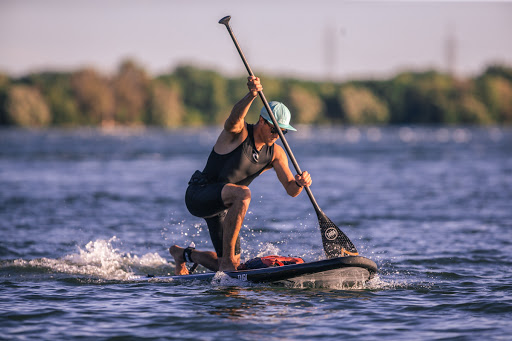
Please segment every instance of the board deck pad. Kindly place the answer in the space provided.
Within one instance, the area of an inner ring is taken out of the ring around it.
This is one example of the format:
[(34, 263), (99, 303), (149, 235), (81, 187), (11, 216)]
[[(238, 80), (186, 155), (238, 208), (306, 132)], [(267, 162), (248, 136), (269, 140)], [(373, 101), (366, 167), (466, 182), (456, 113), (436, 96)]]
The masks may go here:
[[(345, 283), (348, 287), (357, 283), (363, 283), (371, 279), (377, 271), (377, 265), (370, 259), (360, 256), (346, 256), (305, 263), (273, 267), (225, 272), (227, 276), (244, 282), (263, 283), (281, 283), (291, 282), (295, 283), (314, 282), (322, 282)], [(167, 276), (148, 276), (146, 279), (158, 281), (164, 280), (169, 281), (211, 281), (215, 276), (216, 272), (208, 272), (198, 274)]]

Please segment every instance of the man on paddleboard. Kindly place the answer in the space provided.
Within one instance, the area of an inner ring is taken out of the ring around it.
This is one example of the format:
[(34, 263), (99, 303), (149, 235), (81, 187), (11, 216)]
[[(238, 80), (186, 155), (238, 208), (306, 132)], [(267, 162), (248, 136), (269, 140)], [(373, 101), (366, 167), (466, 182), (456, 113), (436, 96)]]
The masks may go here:
[[(272, 168), (276, 171), (277, 177), (289, 195), (295, 197), (301, 192), (304, 186), (310, 186), (312, 181), (308, 172), (304, 171), (302, 175), (293, 175), (288, 165), (288, 158), (283, 148), (275, 143), (279, 136), (264, 106), (261, 111), (257, 124), (248, 124), (245, 120), (248, 110), (262, 88), (259, 77), (250, 76), (248, 80), (248, 94), (236, 103), (224, 124), (224, 128), (217, 140), (202, 172), (196, 171), (190, 180), (185, 199), (187, 207), (191, 214), (205, 219), (215, 251), (200, 251), (190, 247), (185, 249), (174, 244), (169, 250), (175, 261), (175, 275), (184, 275), (189, 273), (185, 262), (197, 263), (213, 271), (235, 271), (240, 263), (240, 242), (239, 233), (251, 199), (251, 193), (248, 185), (258, 176), (265, 171)], [(289, 130), (297, 131), (289, 124), (291, 115), (287, 107), (278, 101), (268, 103), (284, 135)]]

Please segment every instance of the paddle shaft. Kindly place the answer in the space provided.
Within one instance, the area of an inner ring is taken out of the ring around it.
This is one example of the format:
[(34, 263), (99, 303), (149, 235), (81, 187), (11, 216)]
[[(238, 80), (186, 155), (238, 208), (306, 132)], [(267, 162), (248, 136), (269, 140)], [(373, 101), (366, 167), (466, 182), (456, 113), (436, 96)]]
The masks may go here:
[[(247, 70), (250, 76), (255, 76), (247, 61), (244, 54), (241, 49), (233, 32), (229, 24), (230, 16), (226, 16), (219, 21), (219, 23), (225, 25)], [(293, 153), (284, 135), (280, 129), (276, 129), (284, 147), (295, 169), (298, 174), (302, 175), (301, 169), (295, 158)], [(279, 127), (278, 123), (264, 95), (263, 91), (258, 91), (258, 94), (264, 105), (275, 127)], [(312, 203), (317, 214), (323, 213), (318, 204), (309, 187), (305, 186), (304, 188), (308, 196)]]

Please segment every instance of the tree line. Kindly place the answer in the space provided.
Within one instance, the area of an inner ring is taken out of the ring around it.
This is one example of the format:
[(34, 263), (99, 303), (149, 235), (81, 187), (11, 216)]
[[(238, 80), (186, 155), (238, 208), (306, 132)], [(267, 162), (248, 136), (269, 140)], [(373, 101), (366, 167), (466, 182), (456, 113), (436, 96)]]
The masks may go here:
[[(227, 78), (216, 72), (191, 66), (179, 66), (170, 73), (152, 77), (142, 67), (131, 59), (122, 62), (113, 76), (107, 76), (89, 67), (72, 72), (39, 72), (16, 78), (0, 73), (0, 125), (25, 127), (103, 125), (150, 125), (174, 128), (182, 126), (219, 124), (223, 122), (236, 102), (247, 93), (246, 78)], [(294, 123), (316, 124), (512, 124), (512, 68), (501, 65), (492, 65), (476, 77), (463, 79), (435, 71), (419, 72), (404, 72), (386, 80), (359, 80), (340, 83), (308, 81), (260, 75), (266, 96), (270, 100), (280, 100), (292, 110)], [(256, 120), (261, 106), (252, 105), (247, 120)]]

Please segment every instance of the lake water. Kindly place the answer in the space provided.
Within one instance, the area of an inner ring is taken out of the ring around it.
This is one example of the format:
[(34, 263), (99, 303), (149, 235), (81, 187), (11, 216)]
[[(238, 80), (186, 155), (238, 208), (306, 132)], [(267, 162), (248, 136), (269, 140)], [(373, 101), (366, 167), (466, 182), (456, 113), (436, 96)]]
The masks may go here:
[[(495, 127), (473, 128), (462, 127), (322, 128), (304, 127), (286, 136), (302, 169), (312, 173), (312, 190), (325, 214), (351, 238), (361, 254), (377, 262), (380, 271), (377, 278), (360, 287), (301, 288), (254, 285), (221, 278), (209, 283), (146, 282), (139, 280), (147, 274), (168, 275), (175, 269), (166, 249), (172, 244), (187, 245), (193, 240), (200, 249), (212, 249), (204, 222), (188, 213), (183, 202), (186, 183), (195, 169), (202, 169), (219, 131), (219, 127), (174, 131), (156, 130), (0, 130), (0, 339), (17, 340), (131, 339), (230, 340), (346, 340), (509, 340), (512, 327), (512, 129)], [(252, 202), (241, 233), (244, 259), (271, 254), (299, 256), (308, 261), (322, 259), (323, 253), (316, 216), (305, 192), (296, 198), (287, 197), (272, 170), (252, 182)]]

